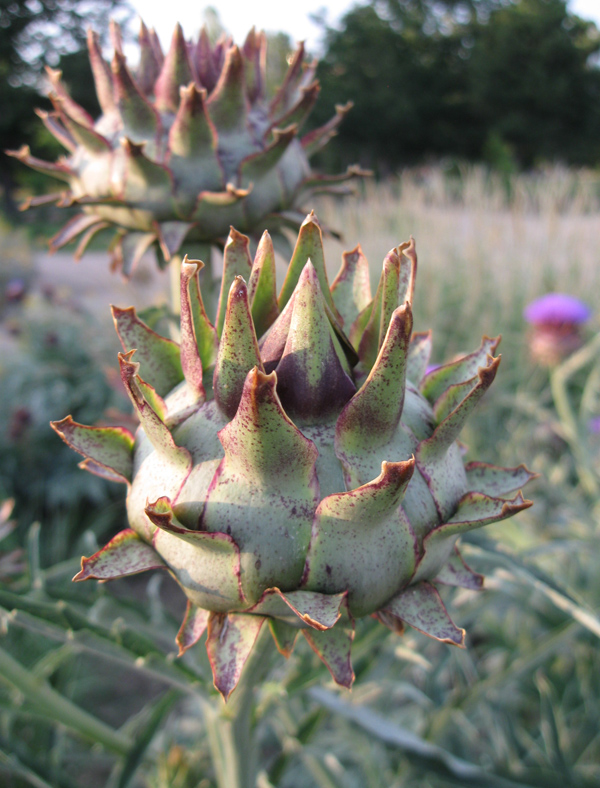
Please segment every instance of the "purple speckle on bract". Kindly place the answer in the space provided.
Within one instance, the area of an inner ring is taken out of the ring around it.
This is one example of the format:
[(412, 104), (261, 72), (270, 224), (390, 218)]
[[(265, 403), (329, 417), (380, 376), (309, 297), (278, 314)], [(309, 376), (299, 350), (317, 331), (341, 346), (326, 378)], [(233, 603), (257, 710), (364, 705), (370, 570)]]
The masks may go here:
[(588, 305), (573, 296), (562, 293), (550, 293), (535, 300), (526, 307), (523, 314), (526, 321), (534, 325), (545, 324), (580, 324), (585, 322), (590, 318), (592, 313)]
[(427, 375), (437, 369), (440, 368), (441, 364), (431, 364), (426, 367), (426, 372), (425, 374)]

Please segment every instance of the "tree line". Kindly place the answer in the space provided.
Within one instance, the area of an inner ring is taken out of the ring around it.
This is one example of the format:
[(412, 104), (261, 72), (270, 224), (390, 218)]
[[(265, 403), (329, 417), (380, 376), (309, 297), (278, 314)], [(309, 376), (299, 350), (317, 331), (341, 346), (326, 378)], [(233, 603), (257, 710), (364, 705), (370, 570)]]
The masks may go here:
[[(324, 48), (318, 73), (323, 88), (311, 121), (316, 126), (330, 119), (333, 106), (352, 100), (355, 106), (343, 122), (336, 145), (328, 146), (318, 166), (334, 170), (353, 161), (385, 173), (406, 165), (448, 157), (455, 160), (485, 161), (498, 168), (529, 168), (547, 160), (596, 167), (600, 162), (600, 32), (594, 23), (571, 14), (565, 0), (376, 0), (353, 7), (335, 29), (322, 22)], [(29, 144), (38, 156), (54, 159), (60, 152), (35, 115), (35, 107), (51, 107), (42, 94), (44, 65), (62, 68), (74, 98), (95, 116), (99, 112), (84, 44), (87, 27), (108, 33), (109, 16), (131, 14), (123, 0), (13, 0), (0, 4), (0, 149), (4, 150)], [(5, 212), (15, 215), (14, 185), (36, 177), (12, 159), (0, 156), (0, 180)], [(269, 67), (282, 72), (290, 39), (282, 34), (272, 34)]]
[(597, 165), (600, 161), (600, 33), (594, 23), (571, 14), (565, 0), (379, 0), (355, 7), (343, 18), (338, 28), (325, 27), (325, 53), (318, 68), (322, 91), (314, 122), (324, 122), (332, 104), (350, 99), (355, 103), (340, 131), (331, 166), (353, 161), (385, 171), (406, 165), (444, 157), (487, 162), (499, 168), (529, 168), (547, 160), (576, 165)]

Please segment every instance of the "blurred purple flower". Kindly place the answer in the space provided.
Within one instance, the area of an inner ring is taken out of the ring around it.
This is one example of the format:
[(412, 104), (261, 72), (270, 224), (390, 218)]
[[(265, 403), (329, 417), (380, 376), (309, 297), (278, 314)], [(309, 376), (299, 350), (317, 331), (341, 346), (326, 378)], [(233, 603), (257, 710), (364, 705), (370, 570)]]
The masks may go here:
[(588, 305), (573, 296), (562, 293), (550, 293), (531, 302), (525, 309), (523, 314), (526, 321), (534, 325), (562, 325), (567, 324), (578, 325), (587, 321), (591, 316), (592, 312)]
[(16, 302), (20, 301), (24, 298), (26, 291), (26, 284), (25, 280), (19, 277), (16, 277), (9, 280), (5, 288), (5, 297), (8, 302)]
[(573, 296), (562, 293), (550, 293), (531, 302), (523, 312), (524, 318), (531, 326), (528, 337), (531, 357), (545, 366), (555, 366), (581, 347), (583, 343), (580, 327), (592, 316), (592, 311), (588, 305)]
[(589, 431), (595, 434), (600, 434), (600, 417), (596, 417), (589, 420), (588, 424)]

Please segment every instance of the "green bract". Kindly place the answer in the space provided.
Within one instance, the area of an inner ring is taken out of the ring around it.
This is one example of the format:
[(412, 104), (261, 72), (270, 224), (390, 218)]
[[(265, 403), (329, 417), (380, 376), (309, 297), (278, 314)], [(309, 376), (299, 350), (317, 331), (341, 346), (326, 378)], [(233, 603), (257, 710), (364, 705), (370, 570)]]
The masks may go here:
[(339, 106), (330, 123), (299, 138), (298, 133), (316, 100), (320, 89), (315, 77), (316, 61), (306, 64), (303, 44), (297, 48), (283, 82), (271, 100), (266, 96), (266, 35), (250, 31), (241, 49), (224, 37), (214, 46), (203, 29), (197, 43), (186, 43), (180, 25), (176, 27), (168, 54), (163, 56), (157, 37), (142, 24), (140, 36), (140, 63), (135, 76), (128, 68), (121, 47), (118, 26), (112, 28), (115, 52), (111, 68), (103, 61), (96, 33), (90, 31), (88, 42), (90, 60), (102, 116), (96, 121), (70, 97), (58, 71), (51, 71), (53, 113), (38, 112), (48, 129), (70, 154), (53, 164), (32, 157), (27, 146), (11, 153), (26, 164), (67, 183), (68, 191), (28, 200), (25, 207), (55, 201), (62, 206), (78, 205), (82, 209), (50, 242), (55, 251), (81, 235), (75, 257), (80, 257), (96, 232), (113, 227), (117, 231), (110, 246), (113, 265), (127, 277), (146, 250), (153, 245), (161, 266), (177, 253), (183, 243), (223, 243), (231, 224), (248, 233), (268, 228), (275, 234), (284, 226), (298, 227), (305, 213), (298, 206), (315, 189), (339, 189), (342, 182), (365, 173), (352, 166), (343, 176), (315, 176), (307, 159), (327, 143), (350, 106)]
[(300, 630), (340, 684), (350, 686), (354, 678), (349, 655), (355, 618), (372, 615), (396, 632), (408, 624), (444, 642), (463, 645), (464, 632), (453, 624), (435, 587), (439, 583), (478, 589), (483, 580), (463, 563), (455, 545), (463, 532), (506, 518), (530, 505), (520, 494), (508, 498), (532, 477), (524, 466), (508, 470), (477, 462), (464, 466), (456, 440), (465, 421), (494, 378), (500, 358), (492, 357), (498, 341), (485, 338), (476, 352), (426, 373), (431, 343), (430, 333), (412, 333), (411, 304), (416, 272), (416, 255), (413, 241), (387, 253), (375, 298), (370, 295), (368, 264), (359, 247), (344, 254), (342, 267), (330, 289), (327, 279), (320, 228), (313, 213), (303, 223), (281, 292), (276, 296), (273, 246), (266, 232), (251, 263), (247, 238), (233, 230), (225, 247), (224, 272), (216, 321), (209, 323), (200, 294), (197, 274), (202, 264), (185, 260), (181, 268), (181, 345), (154, 333), (129, 309), (114, 309), (114, 320), (125, 351), (119, 356), (122, 378), (141, 422), (136, 436), (121, 428), (91, 428), (74, 423), (69, 417), (52, 425), (65, 441), (86, 457), (83, 466), (96, 474), (128, 483), (129, 526), (93, 557), (85, 559), (77, 579), (109, 579), (159, 567), (169, 571), (188, 596), (187, 613), (177, 639), (182, 653), (208, 629), (207, 644), (216, 686), (226, 698), (233, 689), (260, 628), (268, 622), (280, 652), (288, 655)]

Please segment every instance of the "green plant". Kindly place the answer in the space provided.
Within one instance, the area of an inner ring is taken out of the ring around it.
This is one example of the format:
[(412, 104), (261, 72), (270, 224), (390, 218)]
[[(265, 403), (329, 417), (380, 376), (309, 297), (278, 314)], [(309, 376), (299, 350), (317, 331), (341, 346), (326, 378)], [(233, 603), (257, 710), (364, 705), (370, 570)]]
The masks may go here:
[(35, 270), (33, 263), (31, 250), (23, 231), (13, 231), (5, 222), (0, 222), (0, 320), (11, 304), (20, 302), (30, 287), (34, 276)]
[[(510, 193), (481, 170), (463, 170), (458, 190), (440, 167), (406, 173), (401, 184), (371, 184), (363, 201), (322, 201), (327, 221), (359, 236), (369, 259), (412, 229), (419, 238), (420, 271), (414, 310), (421, 327), (434, 327), (435, 361), (452, 357), (493, 327), (503, 332), (503, 359), (495, 382), (467, 422), (461, 438), (469, 449), (464, 462), (478, 457), (507, 466), (522, 460), (541, 474), (531, 493), (537, 504), (519, 516), (462, 537), (460, 550), (470, 567), (486, 576), (484, 593), (440, 587), (445, 604), (467, 633), (468, 649), (451, 649), (411, 629), (398, 639), (369, 617), (357, 620), (351, 660), (357, 677), (351, 694), (326, 682), (329, 674), (301, 637), (288, 661), (264, 652), (270, 673), (253, 688), (252, 743), (260, 763), (259, 788), (466, 788), (595, 788), (600, 782), (600, 678), (597, 667), (600, 591), (597, 497), (586, 492), (576, 469), (581, 458), (594, 464), (599, 449), (588, 422), (598, 416), (596, 353), (589, 346), (561, 376), (578, 429), (566, 440), (568, 423), (553, 405), (547, 371), (533, 368), (527, 360), (522, 310), (525, 303), (552, 287), (564, 288), (585, 299), (600, 284), (595, 248), (597, 202), (594, 173), (555, 170), (512, 177)], [(205, 648), (191, 648), (178, 660), (173, 643), (183, 613), (182, 594), (166, 572), (150, 572), (113, 582), (69, 585), (78, 563), (74, 560), (29, 572), (26, 587), (0, 589), (0, 644), (32, 677), (18, 689), (7, 674), (0, 675), (0, 783), (12, 786), (171, 788), (212, 788), (219, 783), (211, 759), (210, 723), (202, 712), (215, 696)], [(110, 728), (81, 723), (77, 713), (68, 717), (22, 693), (45, 685)], [(340, 249), (335, 239), (326, 239), (325, 255), (331, 261)], [(90, 532), (83, 551), (88, 555), (98, 549)], [(590, 456), (575, 458), (573, 450), (578, 441)], [(224, 711), (244, 688), (245, 676)], [(176, 707), (169, 706), (173, 691), (180, 693)], [(44, 521), (42, 533), (57, 526)]]
[[(7, 583), (16, 576), (22, 573), (24, 566), (22, 559), (23, 555), (22, 549), (17, 548), (4, 551), (0, 551), (0, 582)], [(14, 502), (10, 499), (0, 502), (0, 543), (7, 539), (15, 527), (15, 522), (8, 519), (13, 511)]]
[(110, 407), (127, 406), (127, 399), (111, 386), (104, 371), (115, 349), (98, 331), (91, 316), (80, 313), (68, 303), (38, 295), (29, 296), (13, 310), (0, 327), (3, 350), (0, 366), (0, 399), (3, 404), (0, 420), (0, 491), (15, 499), (20, 532), (35, 520), (43, 521), (44, 563), (53, 563), (71, 555), (84, 531), (89, 528), (95, 530), (99, 537), (119, 527), (123, 517), (122, 505), (114, 491), (102, 480), (80, 474), (71, 453), (58, 447), (47, 424), (53, 413), (65, 403), (83, 419), (99, 424)]
[(464, 467), (456, 439), (470, 413), (493, 381), (500, 359), (492, 357), (498, 341), (485, 338), (476, 352), (426, 373), (432, 335), (412, 333), (411, 305), (416, 272), (414, 241), (388, 253), (375, 297), (369, 295), (367, 262), (358, 247), (344, 256), (343, 266), (330, 289), (327, 279), (320, 228), (313, 213), (303, 223), (281, 292), (276, 298), (273, 247), (265, 232), (252, 265), (248, 251), (249, 239), (233, 230), (226, 246), (220, 302), (214, 326), (207, 319), (198, 284), (199, 263), (184, 261), (181, 271), (181, 345), (162, 338), (140, 321), (133, 308), (112, 310), (125, 353), (119, 355), (122, 379), (142, 425), (136, 438), (123, 428), (89, 428), (66, 418), (52, 425), (63, 439), (86, 457), (82, 466), (93, 473), (127, 483), (129, 526), (97, 554), (84, 560), (77, 579), (112, 579), (163, 566), (174, 575), (188, 598), (187, 613), (177, 638), (182, 654), (208, 629), (207, 648), (217, 688), (227, 700), (267, 620), (278, 650), (289, 655), (300, 629), (340, 685), (351, 686), (354, 676), (349, 658), (355, 619), (372, 614), (396, 633), (407, 623), (444, 642), (463, 645), (464, 632), (453, 624), (432, 581), (478, 589), (483, 579), (466, 568), (454, 546), (460, 534), (507, 517), (531, 505), (520, 496), (506, 497), (532, 478), (524, 466), (508, 470), (477, 462)]

